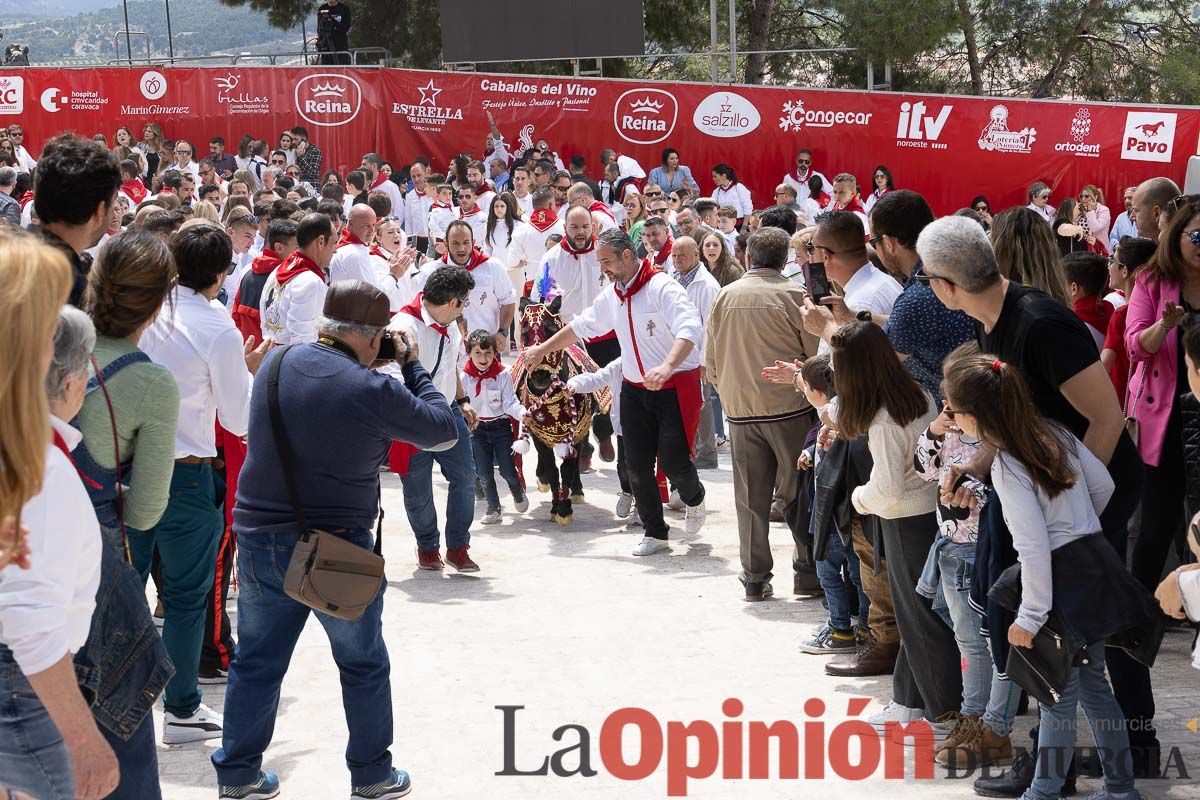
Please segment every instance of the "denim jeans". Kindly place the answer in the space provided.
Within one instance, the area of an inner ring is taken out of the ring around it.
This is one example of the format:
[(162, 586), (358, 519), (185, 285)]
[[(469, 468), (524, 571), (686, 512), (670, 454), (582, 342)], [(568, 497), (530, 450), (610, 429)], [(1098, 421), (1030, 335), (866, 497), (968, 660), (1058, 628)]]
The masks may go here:
[[(359, 620), (347, 621), (316, 612), (284, 594), (284, 577), (299, 534), (239, 535), (237, 557), (240, 591), (238, 601), (238, 646), (230, 666), (226, 693), (222, 747), (211, 756), (221, 786), (241, 786), (255, 783), (272, 737), (280, 698), (280, 687), (298, 639), (311, 613), (325, 629), (340, 676), (349, 739), (345, 755), (353, 786), (371, 785), (389, 778), (392, 768), (391, 747), (393, 734), (390, 664), (381, 626), (384, 586)], [(340, 535), (365, 549), (373, 546), (372, 532), (355, 528)]]
[(830, 626), (840, 630), (851, 629), (850, 598), (841, 574), (844, 566), (858, 594), (860, 620), (865, 625), (869, 611), (869, 600), (862, 588), (859, 560), (853, 549), (845, 546), (836, 531), (831, 531), (828, 536), (826, 559), (816, 561), (816, 571), (827, 600)]
[(164, 700), (165, 710), (180, 717), (190, 717), (202, 701), (197, 679), (208, 594), (212, 587), (217, 553), (224, 527), (224, 512), (217, 504), (215, 477), (211, 465), (175, 463), (167, 508), (160, 522), (150, 532), (129, 531), (129, 543), (134, 565), (144, 581), (148, 577), (155, 547), (161, 559), (163, 575), (162, 598), (164, 609), (163, 641), (177, 672), (167, 685)]
[[(1009, 735), (1012, 729), (1012, 724), (1017, 712), (1022, 689), (1005, 676), (1001, 676), (994, 662), (989, 664), (991, 671), (991, 683), (989, 697), (982, 721), (994, 733), (999, 736)], [(989, 640), (989, 658), (991, 658)]]
[(1040, 707), (1038, 747), (1038, 760), (1033, 782), (1025, 797), (1029, 800), (1057, 800), (1076, 744), (1076, 725), (1077, 705), (1082, 704), (1094, 737), (1103, 768), (1106, 788), (1113, 795), (1133, 791), (1134, 783), (1125, 718), (1105, 675), (1105, 649), (1103, 641), (1087, 647), (1087, 664), (1074, 668), (1059, 700), (1055, 705)]
[(507, 484), (514, 499), (520, 499), (525, 493), (517, 473), (511, 448), (513, 443), (513, 435), (509, 417), (506, 416), (495, 420), (481, 421), (471, 435), (476, 477), (482, 483), (489, 511), (500, 511), (500, 503), (492, 463), (497, 464), (501, 475)]
[(982, 617), (971, 608), (967, 601), (974, 558), (975, 543), (962, 544), (948, 544), (941, 549), (938, 555), (941, 590), (964, 667), (962, 675), (963, 684), (961, 713), (966, 716), (983, 716), (990, 697), (992, 685), (992, 664), (986, 640), (981, 632)]
[(116, 790), (105, 797), (105, 800), (161, 800), (161, 794), (153, 714), (147, 714), (129, 740), (124, 740), (102, 725), (97, 726), (116, 756), (120, 770), (120, 781)]
[(433, 464), (436, 460), (448, 484), (445, 535), (447, 549), (459, 549), (469, 545), (470, 535), (469, 530), (474, 518), (475, 489), (475, 472), (471, 434), (461, 413), (455, 412), (458, 440), (450, 449), (440, 452), (416, 451), (409, 461), (407, 476), (403, 478), (404, 505), (420, 551), (438, 551), (440, 542), (437, 513), (434, 503), (432, 479)]
[(70, 756), (65, 743), (56, 725), (17, 664), (8, 648), (0, 643), (0, 787), (8, 787), (25, 792), (41, 800), (74, 800), (76, 795)]

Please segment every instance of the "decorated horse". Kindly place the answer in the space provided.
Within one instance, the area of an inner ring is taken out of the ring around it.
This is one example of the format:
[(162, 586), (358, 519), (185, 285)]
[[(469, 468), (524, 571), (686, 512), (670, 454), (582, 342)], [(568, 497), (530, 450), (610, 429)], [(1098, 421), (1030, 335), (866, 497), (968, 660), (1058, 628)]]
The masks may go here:
[[(606, 388), (592, 394), (573, 395), (567, 391), (567, 381), (576, 375), (596, 371), (598, 367), (581, 345), (577, 344), (547, 356), (538, 366), (529, 367), (520, 355), (511, 370), (517, 397), (529, 412), (513, 450), (517, 453), (527, 452), (531, 442), (538, 455), (536, 473), (540, 491), (552, 491), (552, 520), (566, 526), (573, 519), (572, 500), (582, 500), (582, 486), (579, 469), (578, 448), (588, 437), (594, 413), (609, 413), (612, 393)], [(564, 327), (559, 314), (562, 299), (557, 297), (547, 304), (521, 299), (521, 333), (523, 345), (527, 347), (544, 342)]]

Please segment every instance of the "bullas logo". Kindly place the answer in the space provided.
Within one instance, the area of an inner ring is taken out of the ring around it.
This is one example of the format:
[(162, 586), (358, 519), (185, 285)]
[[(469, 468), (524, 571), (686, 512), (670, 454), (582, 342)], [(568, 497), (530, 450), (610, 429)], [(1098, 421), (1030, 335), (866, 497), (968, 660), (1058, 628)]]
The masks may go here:
[(947, 150), (947, 145), (937, 142), (953, 109), (952, 105), (943, 106), (935, 116), (926, 114), (927, 107), (924, 101), (913, 103), (906, 101), (901, 104), (896, 134), (897, 144), (903, 147)]
[(1071, 153), (1078, 157), (1087, 157), (1098, 158), (1100, 154), (1100, 144), (1087, 142), (1092, 126), (1092, 119), (1090, 110), (1086, 108), (1080, 108), (1076, 112), (1070, 125), (1069, 133), (1071, 142), (1057, 142), (1054, 147), (1055, 151)]
[(1, 76), (0, 81), (0, 114), (19, 114), (23, 112), (24, 106), (23, 77), (19, 76)]
[(761, 119), (759, 112), (749, 100), (733, 92), (715, 92), (701, 101), (694, 112), (693, 123), (699, 132), (718, 138), (729, 138), (740, 137), (753, 131), (759, 126)]
[(1145, 112), (1128, 112), (1122, 143), (1121, 159), (1168, 163), (1171, 161), (1177, 121), (1177, 113)]
[(618, 134), (627, 141), (636, 144), (653, 144), (663, 141), (673, 132), (678, 117), (678, 104), (674, 96), (665, 90), (648, 88), (628, 90), (618, 98), (614, 106), (614, 126)]
[(1037, 134), (1036, 128), (1025, 127), (1019, 131), (1013, 131), (1008, 128), (1009, 111), (1005, 105), (996, 105), (991, 109), (989, 122), (982, 131), (978, 140), (978, 145), (981, 150), (1009, 153), (1030, 153)]
[(228, 114), (260, 113), (269, 113), (270, 109), (269, 96), (256, 96), (241, 88), (242, 75), (228, 72), (225, 76), (215, 76), (214, 81), (218, 89), (217, 94), (217, 103), (225, 106)]
[(439, 95), (445, 91), (435, 85), (434, 81), (431, 77), (426, 85), (416, 87), (420, 97), (417, 104), (393, 102), (391, 113), (404, 116), (414, 129), (427, 131), (438, 132), (444, 129), (448, 121), (462, 121), (463, 115), (461, 107), (439, 104)]
[(362, 90), (356, 80), (346, 75), (321, 73), (307, 76), (297, 83), (294, 94), (296, 109), (302, 118), (312, 124), (324, 127), (340, 126), (348, 123), (356, 117), (362, 105)]

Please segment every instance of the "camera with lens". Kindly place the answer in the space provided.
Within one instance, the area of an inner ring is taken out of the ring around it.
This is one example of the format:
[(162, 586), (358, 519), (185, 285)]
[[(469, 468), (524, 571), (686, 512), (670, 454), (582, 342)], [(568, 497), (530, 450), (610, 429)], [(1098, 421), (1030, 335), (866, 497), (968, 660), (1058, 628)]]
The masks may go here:
[(387, 361), (398, 361), (403, 362), (407, 357), (410, 349), (402, 333), (385, 330), (381, 341), (377, 359)]

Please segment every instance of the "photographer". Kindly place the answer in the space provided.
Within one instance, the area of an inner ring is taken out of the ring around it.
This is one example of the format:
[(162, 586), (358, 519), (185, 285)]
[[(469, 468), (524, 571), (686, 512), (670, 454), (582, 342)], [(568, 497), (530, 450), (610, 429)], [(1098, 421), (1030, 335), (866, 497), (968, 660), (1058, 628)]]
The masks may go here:
[(322, 53), (320, 60), (321, 65), (349, 65), (351, 61), (349, 54), (348, 32), (351, 26), (351, 9), (339, 0), (328, 0), (319, 6), (317, 11), (318, 51)]
[[(279, 688), (311, 609), (285, 595), (283, 578), (300, 535), (284, 476), (290, 470), (308, 527), (333, 533), (366, 549), (374, 546), (371, 527), (379, 510), (379, 471), (393, 439), (427, 448), (457, 437), (456, 416), (419, 362), (417, 347), (407, 335), (383, 331), (390, 318), (388, 297), (362, 281), (334, 282), (326, 296), (316, 342), (276, 349), (255, 379), (251, 401), (248, 456), (242, 471), (234, 517), (241, 580), (239, 644), (229, 670), (223, 747), (213, 754), (223, 797), (273, 797), (279, 786), (276, 775), (259, 770), (278, 709)], [(392, 767), (390, 748), (393, 730), (389, 659), (382, 635), (382, 589), (360, 619), (349, 621), (318, 613), (339, 668), (349, 735), (346, 757), (355, 798), (398, 797), (411, 784), (407, 774)], [(294, 463), (282, 463), (273, 436), (267, 387), (276, 359), (283, 359), (278, 377), (280, 413)], [(401, 367), (403, 382), (368, 368), (381, 356), (381, 344)], [(335, 385), (338, 403), (329, 402)]]

